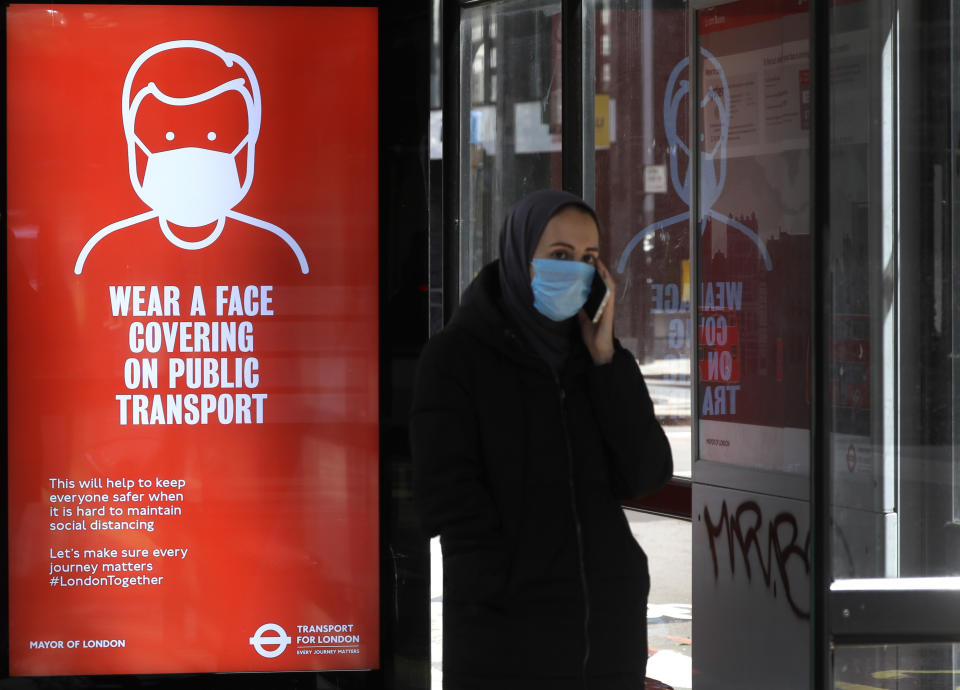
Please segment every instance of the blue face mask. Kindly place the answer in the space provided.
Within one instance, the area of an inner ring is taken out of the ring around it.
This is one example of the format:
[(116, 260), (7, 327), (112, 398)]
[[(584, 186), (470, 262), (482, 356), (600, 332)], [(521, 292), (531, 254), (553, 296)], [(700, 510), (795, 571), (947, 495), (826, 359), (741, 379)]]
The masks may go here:
[(576, 315), (586, 302), (590, 291), (595, 270), (594, 266), (583, 262), (540, 258), (532, 260), (534, 275), (531, 285), (534, 296), (534, 307), (542, 314), (554, 321), (563, 321)]

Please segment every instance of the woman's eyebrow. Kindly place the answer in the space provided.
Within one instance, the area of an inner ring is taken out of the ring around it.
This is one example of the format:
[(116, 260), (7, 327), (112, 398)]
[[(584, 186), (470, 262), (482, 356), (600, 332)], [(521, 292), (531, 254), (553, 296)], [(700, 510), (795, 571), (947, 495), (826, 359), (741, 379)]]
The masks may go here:
[[(575, 247), (571, 244), (563, 241), (556, 241), (550, 244), (550, 248), (560, 247), (564, 247), (574, 251)], [(599, 253), (599, 247), (587, 247), (583, 249), (586, 252), (595, 252)]]

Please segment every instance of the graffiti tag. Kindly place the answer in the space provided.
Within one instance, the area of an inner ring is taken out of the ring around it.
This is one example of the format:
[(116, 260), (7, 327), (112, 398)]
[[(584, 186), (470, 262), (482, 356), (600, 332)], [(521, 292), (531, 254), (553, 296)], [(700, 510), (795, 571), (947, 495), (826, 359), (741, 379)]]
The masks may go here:
[(798, 567), (790, 568), (793, 561), (802, 566), (804, 574), (809, 578), (810, 566), (810, 537), (809, 528), (802, 544), (796, 516), (788, 512), (778, 513), (767, 525), (766, 554), (761, 541), (763, 518), (761, 507), (755, 501), (744, 501), (731, 515), (724, 500), (719, 518), (715, 523), (712, 519), (709, 509), (704, 506), (703, 515), (708, 532), (715, 579), (719, 578), (718, 543), (725, 530), (731, 576), (736, 573), (736, 551), (740, 552), (748, 581), (752, 581), (751, 552), (755, 553), (764, 584), (777, 597), (777, 580), (792, 611), (801, 619), (810, 619), (809, 606), (805, 600), (808, 587), (800, 589), (800, 602), (796, 598), (791, 577), (799, 572)]

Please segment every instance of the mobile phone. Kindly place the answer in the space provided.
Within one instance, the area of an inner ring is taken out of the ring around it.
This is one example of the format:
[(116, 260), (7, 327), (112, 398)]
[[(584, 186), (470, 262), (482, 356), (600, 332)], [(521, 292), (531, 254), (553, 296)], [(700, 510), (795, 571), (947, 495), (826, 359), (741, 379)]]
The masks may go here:
[(601, 276), (599, 271), (595, 271), (590, 291), (586, 302), (583, 308), (586, 314), (593, 323), (597, 323), (601, 317), (610, 295), (610, 291), (608, 286)]

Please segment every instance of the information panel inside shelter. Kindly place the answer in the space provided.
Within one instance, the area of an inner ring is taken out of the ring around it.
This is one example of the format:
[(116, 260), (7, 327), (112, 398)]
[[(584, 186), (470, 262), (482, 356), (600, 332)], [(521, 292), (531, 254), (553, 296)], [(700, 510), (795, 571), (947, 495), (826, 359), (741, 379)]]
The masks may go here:
[(809, 473), (810, 371), (809, 367), (810, 173), (809, 139), (810, 123), (809, 26), (808, 3), (789, 0), (743, 0), (698, 12), (700, 91), (700, 272), (698, 330), (699, 386), (697, 408), (699, 419), (699, 454), (702, 459), (743, 466), (752, 469), (801, 475)]
[(7, 11), (7, 260), (10, 675), (121, 674), (366, 669), (379, 667), (378, 496), (378, 16), (375, 8), (11, 5)]

